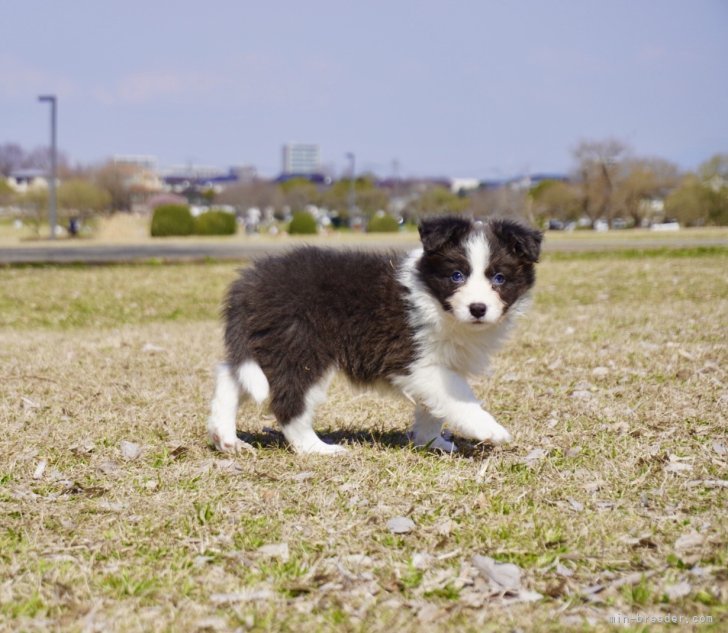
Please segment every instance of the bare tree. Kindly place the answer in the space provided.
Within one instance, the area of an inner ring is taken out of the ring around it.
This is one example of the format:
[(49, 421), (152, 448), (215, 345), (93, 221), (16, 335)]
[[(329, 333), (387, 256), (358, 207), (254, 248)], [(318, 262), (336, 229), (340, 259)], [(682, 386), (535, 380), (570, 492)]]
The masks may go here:
[(614, 212), (613, 195), (620, 172), (620, 165), (629, 152), (628, 145), (614, 138), (600, 141), (583, 141), (572, 151), (576, 162), (577, 181), (580, 186), (580, 193), (581, 211), (589, 218), (592, 228), (600, 218), (606, 220), (611, 228), (615, 216)]
[(7, 177), (12, 172), (18, 169), (22, 166), (25, 155), (24, 151), (20, 145), (13, 143), (5, 143), (0, 146), (0, 175)]
[(228, 187), (217, 195), (216, 201), (220, 204), (230, 205), (235, 207), (237, 211), (244, 212), (253, 207), (263, 210), (269, 207), (276, 209), (280, 208), (283, 204), (283, 196), (280, 190), (275, 184), (262, 180), (252, 180), (254, 181), (239, 184)]
[(523, 219), (532, 222), (530, 206), (526, 190), (505, 186), (495, 188), (478, 190), (470, 195), (468, 210), (476, 217), (483, 217), (494, 216), (506, 218)]

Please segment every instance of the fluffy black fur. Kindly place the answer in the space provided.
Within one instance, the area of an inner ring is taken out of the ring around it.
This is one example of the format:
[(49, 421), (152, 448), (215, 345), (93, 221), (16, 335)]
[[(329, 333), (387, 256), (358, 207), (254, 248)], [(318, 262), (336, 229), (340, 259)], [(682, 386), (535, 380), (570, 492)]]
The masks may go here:
[(414, 357), (413, 334), (407, 319), (406, 289), (396, 280), (398, 257), (364, 253), (340, 252), (306, 247), (297, 249), (283, 256), (265, 259), (243, 273), (230, 288), (224, 310), (226, 325), (225, 339), (228, 361), (235, 368), (251, 357), (260, 365), (271, 386), (270, 408), (282, 425), (303, 412), (305, 393), (334, 366), (344, 372), (354, 383), (367, 384), (406, 372)]

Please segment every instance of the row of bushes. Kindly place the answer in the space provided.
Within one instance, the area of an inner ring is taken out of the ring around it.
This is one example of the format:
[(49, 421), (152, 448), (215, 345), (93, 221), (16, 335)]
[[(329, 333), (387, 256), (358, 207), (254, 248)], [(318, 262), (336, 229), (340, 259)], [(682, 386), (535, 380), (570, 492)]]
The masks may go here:
[[(151, 224), (151, 235), (155, 237), (201, 235), (231, 235), (236, 233), (237, 225), (235, 216), (230, 213), (214, 209), (203, 213), (196, 218), (192, 216), (189, 207), (182, 205), (169, 204), (157, 207), (154, 211)], [(317, 222), (309, 212), (295, 212), (288, 228), (289, 234), (317, 234)], [(378, 214), (371, 219), (367, 226), (367, 232), (398, 232), (399, 224), (395, 218), (386, 214), (382, 215)]]
[(236, 233), (237, 225), (235, 216), (227, 212), (214, 209), (203, 213), (197, 217), (193, 217), (188, 206), (171, 204), (158, 206), (154, 211), (151, 224), (151, 236), (156, 237), (198, 235), (231, 235)]
[[(291, 234), (313, 234), (317, 233), (317, 226), (316, 221), (310, 213), (306, 212), (295, 212), (289, 225), (288, 232)], [(386, 214), (378, 214), (371, 218), (366, 228), (366, 232), (395, 232), (399, 231), (399, 224), (393, 216)]]

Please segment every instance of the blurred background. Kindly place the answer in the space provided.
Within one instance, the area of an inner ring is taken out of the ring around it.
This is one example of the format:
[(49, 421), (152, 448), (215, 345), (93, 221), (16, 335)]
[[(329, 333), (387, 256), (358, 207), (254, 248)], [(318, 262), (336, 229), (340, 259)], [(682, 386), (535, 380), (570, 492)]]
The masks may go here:
[[(98, 236), (100, 223), (122, 213), (155, 235), (404, 230), (423, 215), (447, 211), (516, 217), (555, 230), (728, 225), (728, 3), (721, 0), (676, 1), (450, 2), (237, 2), (230, 0), (159, 2), (123, 1), (56, 3), (33, 0), (4, 0), (0, 25), (0, 236), (23, 239), (46, 235), (51, 198), (57, 197), (57, 236)], [(57, 161), (53, 170), (50, 106), (57, 107)]]

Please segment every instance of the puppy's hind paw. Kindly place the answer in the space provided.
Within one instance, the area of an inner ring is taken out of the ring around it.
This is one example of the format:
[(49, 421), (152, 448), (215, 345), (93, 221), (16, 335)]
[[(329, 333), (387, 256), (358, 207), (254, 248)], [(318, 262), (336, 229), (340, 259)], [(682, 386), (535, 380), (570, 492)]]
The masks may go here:
[(218, 450), (225, 453), (239, 453), (246, 451), (255, 454), (256, 452), (255, 448), (251, 445), (235, 436), (234, 438), (228, 438), (222, 439), (218, 433), (214, 432), (210, 434), (210, 443)]

